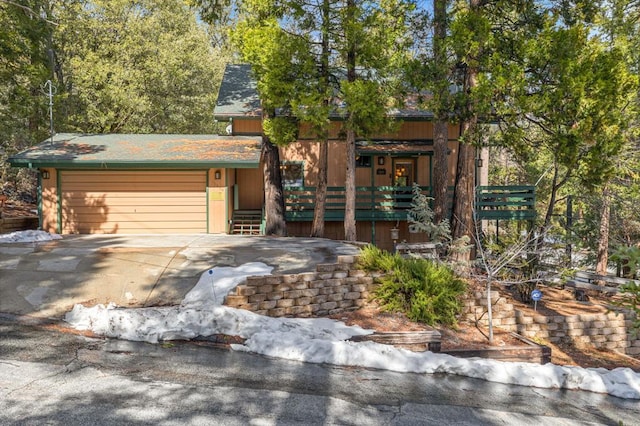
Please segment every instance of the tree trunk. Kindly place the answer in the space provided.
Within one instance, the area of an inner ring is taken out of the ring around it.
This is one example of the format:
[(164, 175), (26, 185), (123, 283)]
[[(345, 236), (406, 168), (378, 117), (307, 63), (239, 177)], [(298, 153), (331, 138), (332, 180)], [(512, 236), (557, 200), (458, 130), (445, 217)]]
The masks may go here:
[[(466, 142), (461, 142), (459, 147), (454, 195), (452, 225), (452, 238), (457, 239), (466, 236), (473, 242), (474, 222), (473, 218), (474, 198), (475, 168), (474, 166), (475, 149), (472, 145)], [(475, 132), (476, 122), (475, 117), (464, 122), (462, 128), (463, 136)], [(470, 260), (470, 252), (460, 254), (457, 258), (458, 261)]]
[(438, 119), (434, 124), (434, 139), (433, 174), (432, 195), (434, 199), (434, 223), (437, 224), (448, 217), (448, 161), (447, 150), (448, 152), (448, 122)]
[(437, 224), (447, 217), (448, 213), (448, 160), (447, 156), (448, 146), (448, 123), (445, 117), (445, 100), (449, 94), (449, 83), (445, 41), (447, 25), (446, 20), (446, 11), (448, 0), (434, 0), (433, 6), (434, 10), (434, 60), (437, 71), (436, 80), (436, 95), (438, 103), (434, 109), (435, 114), (434, 123), (434, 145), (432, 195), (434, 199), (434, 223)]
[(328, 142), (326, 139), (319, 142), (318, 176), (317, 181), (315, 196), (314, 216), (312, 226), (311, 237), (324, 237), (324, 222), (327, 182), (328, 149)]
[[(452, 235), (453, 239), (458, 239), (467, 236), (470, 242), (474, 242), (474, 233), (475, 229), (473, 212), (474, 208), (475, 160), (475, 148), (471, 143), (477, 130), (477, 116), (471, 113), (468, 118), (464, 120), (461, 126), (461, 137), (464, 139), (459, 143), (453, 205), (452, 220)], [(470, 261), (472, 255), (472, 251), (465, 251), (454, 254), (455, 258), (458, 262), (466, 262)], [(471, 87), (476, 84), (476, 71), (471, 69), (467, 69), (466, 83)], [(472, 112), (473, 104), (470, 99), (468, 107)]]
[[(608, 256), (609, 236), (610, 215), (611, 201), (608, 186), (605, 184), (602, 195), (603, 204), (602, 205), (597, 256), (596, 263), (596, 274), (601, 275), (607, 275)], [(606, 283), (602, 282), (598, 283), (603, 285)]]
[(346, 170), (345, 193), (345, 217), (344, 221), (345, 237), (345, 241), (356, 241), (357, 237), (356, 229), (355, 210), (355, 203), (356, 199), (355, 194), (355, 133), (352, 129), (347, 130), (346, 143)]
[[(279, 152), (278, 147), (273, 144), (268, 137), (263, 132), (263, 139), (261, 157), (264, 179), (265, 235), (280, 236), (286, 236), (287, 232), (286, 227), (284, 201), (284, 195), (281, 176)], [(263, 108), (263, 119), (270, 118), (270, 113)]]
[[(457, 239), (467, 236), (470, 242), (474, 241), (475, 228), (473, 215), (475, 192), (475, 148), (472, 143), (477, 139), (478, 132), (476, 102), (472, 94), (473, 90), (477, 85), (479, 70), (479, 60), (483, 53), (481, 44), (474, 53), (470, 53), (466, 61), (466, 67), (464, 77), (464, 89), (467, 96), (465, 111), (465, 117), (461, 124), (461, 140), (459, 145), (456, 177), (455, 182), (452, 218), (452, 238)], [(481, 0), (469, 0), (470, 13), (481, 16), (483, 4)], [(455, 254), (456, 261), (464, 263), (469, 262), (472, 256), (472, 251), (463, 251)]]
[[(346, 167), (345, 190), (345, 217), (344, 221), (345, 241), (356, 241), (357, 237), (356, 229), (355, 210), (355, 203), (356, 199), (355, 188), (355, 132), (352, 125), (353, 117), (353, 113), (348, 110), (346, 136)], [(350, 30), (347, 30), (347, 56), (346, 60), (347, 76), (347, 81), (351, 83), (355, 81), (357, 77), (356, 72), (356, 42)], [(346, 22), (354, 23), (355, 19), (355, 0), (347, 0), (347, 13), (349, 17)]]
[[(315, 196), (314, 216), (312, 226), (311, 237), (324, 237), (324, 223), (327, 184), (328, 152), (328, 142), (327, 129), (319, 129), (319, 138), (321, 139), (319, 148), (318, 169), (318, 175)], [(330, 0), (323, 0), (322, 7), (322, 44), (320, 85), (318, 89), (324, 98), (323, 103), (327, 108), (331, 100), (328, 99), (329, 73), (329, 37), (330, 13)]]

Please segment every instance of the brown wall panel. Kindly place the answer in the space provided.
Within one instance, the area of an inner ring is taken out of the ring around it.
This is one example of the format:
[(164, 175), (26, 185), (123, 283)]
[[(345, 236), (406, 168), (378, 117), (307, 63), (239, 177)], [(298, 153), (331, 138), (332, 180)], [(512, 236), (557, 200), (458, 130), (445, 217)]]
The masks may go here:
[(262, 126), (261, 121), (258, 117), (258, 119), (249, 119), (247, 120), (237, 119), (233, 121), (233, 135), (260, 135), (262, 132)]
[(239, 210), (261, 210), (263, 205), (264, 196), (262, 170), (263, 169), (257, 168), (255, 169), (237, 169), (236, 174), (236, 181), (238, 190)]

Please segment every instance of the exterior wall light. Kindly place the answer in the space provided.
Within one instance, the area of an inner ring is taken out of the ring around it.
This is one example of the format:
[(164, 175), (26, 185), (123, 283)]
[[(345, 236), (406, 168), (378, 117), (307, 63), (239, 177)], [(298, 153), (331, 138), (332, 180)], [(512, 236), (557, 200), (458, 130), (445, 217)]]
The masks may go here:
[(46, 180), (50, 179), (50, 172), (47, 170), (42, 170), (41, 173), (41, 177)]
[(379, 156), (378, 159), (378, 165), (384, 165), (385, 163), (385, 157)]
[(214, 174), (214, 178), (217, 180), (220, 180), (221, 178), (221, 172), (220, 170), (216, 170)]

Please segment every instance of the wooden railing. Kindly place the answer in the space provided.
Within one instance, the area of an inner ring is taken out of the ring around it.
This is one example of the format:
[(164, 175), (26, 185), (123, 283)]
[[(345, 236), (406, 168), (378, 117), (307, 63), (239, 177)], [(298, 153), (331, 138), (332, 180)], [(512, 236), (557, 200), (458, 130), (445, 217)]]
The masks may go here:
[[(378, 186), (380, 187), (356, 187), (356, 220), (406, 220), (407, 211), (411, 206), (413, 196), (411, 187)], [(315, 187), (285, 187), (285, 198), (286, 218), (290, 221), (305, 221), (312, 220), (315, 203)], [(345, 187), (327, 187), (325, 214), (325, 220), (343, 220), (345, 205)], [(425, 193), (430, 194), (430, 187), (420, 187)]]
[(477, 218), (483, 220), (534, 220), (536, 216), (535, 205), (535, 186), (479, 186), (476, 190), (476, 206)]
[[(535, 220), (535, 186), (481, 186), (476, 189), (476, 206), (477, 218), (483, 220)], [(377, 186), (379, 187), (356, 187), (356, 220), (407, 220), (407, 212), (410, 208), (413, 196), (411, 187)], [(315, 187), (308, 187), (285, 187), (285, 200), (286, 220), (291, 221), (312, 221), (315, 204)], [(345, 187), (327, 187), (325, 210), (325, 220), (332, 221), (344, 220), (345, 196)], [(422, 185), (421, 189), (425, 195), (431, 195), (431, 187)]]

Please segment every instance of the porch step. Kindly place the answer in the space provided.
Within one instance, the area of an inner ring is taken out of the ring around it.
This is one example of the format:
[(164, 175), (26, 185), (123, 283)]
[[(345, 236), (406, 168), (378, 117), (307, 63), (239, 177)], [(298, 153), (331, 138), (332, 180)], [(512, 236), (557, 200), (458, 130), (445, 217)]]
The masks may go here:
[(258, 210), (236, 210), (233, 214), (231, 226), (231, 234), (238, 235), (261, 235), (262, 212)]

